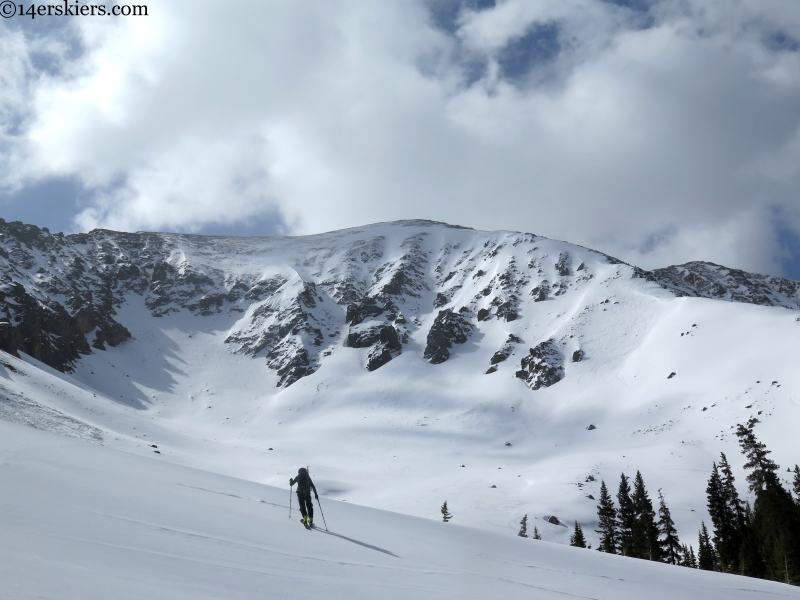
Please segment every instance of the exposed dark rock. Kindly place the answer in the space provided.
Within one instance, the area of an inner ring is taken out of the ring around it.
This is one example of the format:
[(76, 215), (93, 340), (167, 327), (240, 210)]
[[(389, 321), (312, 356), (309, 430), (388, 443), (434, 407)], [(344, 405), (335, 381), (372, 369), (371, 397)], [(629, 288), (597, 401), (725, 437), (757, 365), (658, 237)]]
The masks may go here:
[(781, 306), (793, 309), (800, 309), (800, 282), (778, 277), (751, 273), (707, 262), (696, 261), (652, 271), (652, 275), (655, 281), (680, 296), (694, 296), (770, 306)]
[(386, 310), (386, 306), (374, 297), (363, 297), (360, 302), (348, 304), (346, 314), (346, 322), (351, 324), (351, 326), (358, 325), (368, 318), (376, 317), (380, 315)]
[[(490, 360), (491, 365), (495, 365), (505, 361), (515, 350), (514, 345), (522, 343), (522, 339), (510, 333), (509, 336), (503, 347), (494, 354)], [(497, 370), (496, 365), (493, 369)]]
[(579, 349), (580, 350), (575, 350), (572, 355), (572, 362), (581, 362), (585, 357), (585, 353), (584, 351)]
[(473, 331), (473, 325), (466, 320), (463, 316), (448, 309), (439, 312), (428, 334), (424, 357), (434, 364), (441, 364), (450, 358), (450, 350), (456, 344), (462, 344), (466, 342)]
[(560, 254), (555, 266), (556, 270), (560, 276), (567, 276), (571, 274), (570, 264), (571, 260), (569, 254), (566, 252)]
[(0, 290), (0, 307), (6, 316), (0, 315), (0, 349), (18, 357), (21, 351), (61, 371), (72, 372), (74, 362), (83, 354), (88, 354), (92, 351), (77, 319), (71, 316), (61, 304), (54, 302), (49, 306), (44, 304), (29, 294), (23, 285), (16, 283), (5, 283)]
[(550, 288), (549, 284), (546, 279), (540, 285), (535, 287), (531, 290), (530, 294), (534, 299), (535, 302), (543, 301), (547, 299), (547, 296), (550, 292)]
[(271, 349), (267, 356), (269, 367), (276, 371), (279, 377), (278, 387), (288, 387), (301, 378), (314, 373), (317, 369), (310, 363), (308, 351), (293, 339), (289, 338), (283, 340)]
[(445, 294), (441, 293), (437, 293), (436, 297), (433, 304), (434, 308), (440, 308), (446, 305), (449, 301)]
[(500, 362), (504, 362), (508, 357), (510, 353), (505, 351), (505, 349), (501, 349), (494, 354), (490, 360), (490, 363), (493, 365), (499, 364)]
[(282, 286), (286, 283), (287, 279), (279, 275), (265, 280), (261, 280), (252, 285), (245, 293), (243, 297), (246, 300), (259, 302), (272, 295)]
[(491, 374), (497, 372), (498, 368), (496, 365), (492, 365), (485, 373), (486, 374)]
[(381, 327), (378, 341), (368, 354), (366, 367), (368, 371), (374, 371), (387, 363), (397, 356), (402, 352), (402, 346), (396, 329), (392, 327)]
[(522, 359), (520, 367), (515, 376), (525, 381), (532, 390), (536, 390), (553, 385), (564, 378), (563, 355), (553, 339), (541, 343), (534, 348), (530, 349), (530, 354)]
[(482, 321), (486, 320), (489, 315), (491, 314), (489, 309), (484, 308), (480, 308), (482, 309), (479, 309), (477, 315), (477, 319), (478, 321)]
[(596, 426), (592, 424), (590, 424), (590, 425), (586, 427), (586, 429), (591, 431), (596, 429)]
[(517, 307), (517, 301), (516, 297), (514, 297), (504, 302), (498, 302), (497, 305), (496, 316), (499, 318), (504, 318), (507, 323), (515, 320), (518, 318)]
[(345, 346), (353, 348), (366, 348), (374, 345), (381, 341), (397, 340), (397, 331), (393, 326), (386, 324), (374, 322), (369, 322), (372, 324), (364, 325), (359, 327), (351, 328), (345, 341)]
[(668, 376), (667, 378), (669, 379), (673, 378), (676, 374), (675, 372), (671, 372)]
[(112, 307), (98, 307), (94, 303), (83, 307), (75, 313), (74, 317), (80, 331), (85, 335), (95, 329), (95, 338), (91, 346), (100, 350), (105, 350), (105, 344), (115, 347), (131, 338), (129, 330), (112, 318), (113, 311)]

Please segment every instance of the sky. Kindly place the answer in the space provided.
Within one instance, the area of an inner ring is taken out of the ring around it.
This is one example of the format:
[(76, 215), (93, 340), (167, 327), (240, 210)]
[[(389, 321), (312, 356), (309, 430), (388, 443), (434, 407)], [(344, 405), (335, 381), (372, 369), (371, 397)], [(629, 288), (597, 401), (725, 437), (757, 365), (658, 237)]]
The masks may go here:
[(800, 279), (800, 3), (777, 0), (323, 0), (294, 2), (260, 0), (232, 2), (152, 0), (142, 17), (13, 16), (0, 22), (0, 216), (68, 232), (103, 228), (241, 235), (300, 235), (389, 220), (423, 218), (478, 228), (527, 231), (597, 249), (648, 269), (695, 260)]

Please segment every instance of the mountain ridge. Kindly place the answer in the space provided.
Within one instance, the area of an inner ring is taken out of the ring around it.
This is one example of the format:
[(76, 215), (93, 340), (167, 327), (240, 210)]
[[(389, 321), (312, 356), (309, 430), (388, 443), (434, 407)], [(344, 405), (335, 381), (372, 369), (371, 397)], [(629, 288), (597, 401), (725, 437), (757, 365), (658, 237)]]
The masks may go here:
[[(225, 310), (243, 312), (250, 320), (234, 327), (226, 341), (234, 350), (252, 356), (263, 353), (282, 387), (316, 371), (320, 360), (318, 349), (345, 328), (349, 331), (340, 342), (345, 347), (370, 349), (366, 367), (375, 371), (397, 356), (409, 339), (409, 331), (425, 313), (447, 309), (454, 313), (447, 333), (439, 326), (437, 335), (449, 338), (488, 318), (515, 320), (527, 295), (537, 302), (558, 296), (593, 276), (584, 264), (571, 264), (577, 252), (630, 270), (623, 276), (651, 281), (676, 296), (700, 297), (800, 309), (800, 283), (781, 278), (755, 274), (699, 261), (647, 271), (597, 251), (527, 233), (508, 231), (487, 232), (432, 221), (409, 220), (375, 224), (309, 236), (244, 238), (149, 232), (130, 233), (99, 229), (86, 233), (64, 235), (18, 222), (0, 221), (0, 312), (0, 348), (15, 355), (21, 350), (62, 371), (71, 371), (79, 357), (128, 341), (129, 329), (116, 319), (116, 311), (132, 295), (141, 296), (154, 318), (182, 309), (205, 316)], [(467, 302), (455, 307), (454, 298), (469, 281), (481, 279), (505, 246), (523, 247), (526, 251), (500, 256), (496, 274)], [(543, 269), (545, 258), (526, 260), (537, 243), (559, 248), (558, 257)], [(422, 243), (439, 229), (462, 234), (457, 242)], [(385, 246), (385, 231), (400, 232), (413, 229), (416, 233), (396, 236), (400, 244)], [(430, 310), (418, 301), (432, 290), (435, 294)], [(232, 263), (231, 257), (242, 257), (239, 266), (218, 267), (215, 260)], [(292, 250), (309, 255), (302, 261), (284, 256)], [(455, 260), (450, 260), (464, 242), (472, 245)], [(439, 360), (445, 353), (428, 350), (426, 354)], [(270, 274), (258, 265), (272, 262)], [(240, 266), (250, 257), (249, 270)], [(453, 343), (439, 340), (439, 348)]]

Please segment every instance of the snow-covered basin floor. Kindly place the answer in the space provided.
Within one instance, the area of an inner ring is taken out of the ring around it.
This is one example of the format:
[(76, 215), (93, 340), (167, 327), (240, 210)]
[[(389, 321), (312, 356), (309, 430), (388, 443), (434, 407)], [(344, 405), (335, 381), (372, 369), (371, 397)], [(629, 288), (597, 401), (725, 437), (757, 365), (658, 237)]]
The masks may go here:
[(0, 579), (3, 598), (137, 599), (262, 598), (560, 598), (655, 598), (710, 599), (800, 598), (800, 590), (785, 585), (640, 561), (412, 517), (325, 499), (324, 511), (331, 531), (306, 531), (299, 525), (297, 510), (289, 520), (288, 491), (198, 470), (0, 421)]
[[(733, 463), (741, 493), (745, 487), (742, 459), (732, 428), (756, 414), (763, 422), (756, 430), (784, 471), (798, 461), (795, 436), (800, 419), (800, 373), (793, 362), (800, 325), (793, 310), (687, 298), (657, 300), (632, 293), (629, 303), (647, 303), (634, 310), (610, 306), (599, 322), (580, 329), (589, 358), (579, 363), (568, 362), (564, 381), (533, 392), (514, 376), (515, 365), (508, 359), (493, 376), (483, 374), (507, 333), (481, 351), (462, 348), (442, 366), (425, 363), (419, 343), (374, 373), (365, 371), (359, 349), (345, 348), (327, 358), (320, 371), (281, 390), (263, 359), (231, 354), (224, 342), (226, 318), (174, 314), (155, 320), (135, 298), (119, 311), (135, 337), (128, 343), (81, 358), (74, 373), (56, 381), (8, 357), (21, 373), (9, 373), (8, 385), (105, 431), (103, 444), (150, 455), (149, 444), (158, 444), (164, 460), (281, 487), (300, 465), (308, 465), (324, 496), (437, 520), (442, 502), (447, 500), (458, 523), (514, 534), (524, 513), (548, 540), (567, 542), (570, 530), (544, 522), (544, 515), (555, 515), (570, 525), (578, 519), (592, 542), (601, 479), (615, 492), (621, 471), (631, 476), (641, 469), (652, 498), (663, 488), (683, 542), (695, 544), (701, 519), (707, 519), (704, 487), (713, 462), (724, 451)], [(558, 312), (512, 322), (528, 340), (524, 327), (549, 327)], [(97, 391), (97, 397), (77, 389), (73, 383)], [(44, 397), (46, 385), (58, 390)]]

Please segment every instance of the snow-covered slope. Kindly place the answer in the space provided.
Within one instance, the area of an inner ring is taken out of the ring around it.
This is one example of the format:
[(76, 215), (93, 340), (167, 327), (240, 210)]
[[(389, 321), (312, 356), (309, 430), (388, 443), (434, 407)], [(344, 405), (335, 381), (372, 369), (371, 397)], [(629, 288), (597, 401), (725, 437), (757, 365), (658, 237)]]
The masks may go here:
[(287, 491), (117, 451), (0, 421), (0, 532), (0, 579), (3, 598), (198, 600), (208, 598), (444, 599), (535, 598), (655, 599), (717, 600), (798, 599), (800, 590), (782, 584), (659, 564), (441, 523), (324, 499), (323, 509), (330, 531), (301, 529), (296, 511), (290, 521)]
[(300, 465), (310, 465), (324, 497), (435, 519), (445, 498), (458, 522), (513, 535), (526, 512), (548, 540), (567, 541), (568, 528), (543, 521), (546, 515), (583, 523), (591, 539), (600, 479), (614, 488), (621, 472), (641, 470), (652, 496), (662, 487), (685, 542), (692, 542), (705, 512), (705, 480), (720, 451), (740, 465), (731, 427), (753, 415), (764, 421), (757, 430), (783, 468), (800, 461), (793, 438), (800, 422), (800, 377), (795, 366), (800, 320), (797, 282), (738, 273), (701, 262), (649, 273), (589, 249), (529, 234), (478, 231), (412, 220), (300, 238), (232, 238), (100, 231), (65, 237), (20, 224), (2, 223), (0, 303), (8, 318), (0, 321), (0, 346), (23, 357), (4, 356), (7, 374), (0, 382), (0, 416), (175, 463), (281, 487)]

